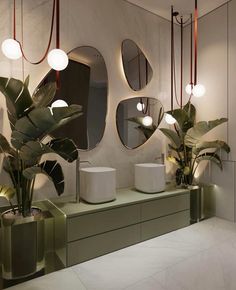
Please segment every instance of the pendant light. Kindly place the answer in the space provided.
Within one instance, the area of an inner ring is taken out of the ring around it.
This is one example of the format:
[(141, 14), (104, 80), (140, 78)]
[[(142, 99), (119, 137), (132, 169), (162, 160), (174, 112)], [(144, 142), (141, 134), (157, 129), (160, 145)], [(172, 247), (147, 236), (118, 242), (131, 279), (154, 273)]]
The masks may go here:
[(52, 69), (59, 71), (64, 70), (67, 66), (69, 61), (68, 58), (67, 54), (62, 50), (60, 48), (60, 5), (60, 0), (57, 0), (56, 11), (56, 49), (51, 50), (48, 55), (47, 58), (48, 63)]
[(191, 40), (190, 49), (191, 56), (190, 63), (190, 71), (191, 69), (190, 76), (190, 82), (186, 87), (186, 91), (190, 96), (190, 100), (192, 95), (193, 96), (197, 98), (203, 97), (206, 91), (205, 86), (197, 82), (197, 71), (198, 51), (198, 2), (199, 1), (195, 0), (194, 20), (194, 21), (194, 81), (193, 83), (192, 76), (192, 14), (191, 17), (191, 31), (190, 42)]
[[(53, 7), (52, 12), (51, 23), (50, 34), (48, 44), (46, 50), (44, 54), (40, 60), (34, 62), (29, 60), (26, 56), (23, 50), (22, 44), (16, 40), (16, 0), (14, 0), (13, 11), (13, 38), (4, 40), (1, 47), (3, 53), (7, 58), (16, 60), (23, 56), (26, 61), (34, 65), (42, 63), (47, 57), (50, 67), (57, 71), (60, 71), (66, 68), (68, 64), (68, 56), (64, 51), (60, 49), (60, 0), (53, 0)], [(56, 9), (56, 49), (54, 49), (49, 52), (50, 46), (51, 46), (53, 30), (54, 26), (55, 11)], [(22, 32), (23, 30), (23, 22), (22, 24)]]
[[(191, 13), (190, 16), (186, 21), (183, 20), (183, 16), (177, 17), (179, 16), (179, 12), (173, 10), (173, 5), (171, 8), (171, 112), (174, 108), (173, 104), (174, 102), (174, 96), (175, 94), (176, 102), (181, 109), (183, 106), (183, 62), (184, 58), (183, 51), (183, 29), (184, 25), (190, 21), (190, 26), (191, 24), (190, 31), (190, 79), (189, 83), (185, 88), (186, 93), (189, 95), (189, 102), (192, 97), (200, 98), (204, 95), (206, 91), (205, 87), (201, 84), (197, 82), (197, 72), (198, 50), (198, 5), (197, 0), (195, 0), (194, 20), (193, 22), (192, 15)], [(181, 39), (180, 44), (181, 42), (180, 53), (181, 51), (180, 58), (180, 96), (178, 100), (176, 90), (175, 65), (175, 49), (174, 45), (175, 41), (174, 36), (174, 18), (180, 26), (181, 31), (180, 35)], [(165, 121), (169, 124), (173, 125), (176, 121), (171, 114), (165, 114)], [(192, 42), (193, 34), (193, 23), (194, 21), (194, 74), (193, 71), (193, 46)]]

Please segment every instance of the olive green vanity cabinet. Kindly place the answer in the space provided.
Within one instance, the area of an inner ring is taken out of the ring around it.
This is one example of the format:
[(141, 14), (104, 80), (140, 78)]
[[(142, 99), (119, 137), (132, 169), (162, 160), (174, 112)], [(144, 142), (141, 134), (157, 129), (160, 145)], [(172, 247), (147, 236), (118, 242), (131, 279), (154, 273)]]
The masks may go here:
[(54, 200), (54, 204), (63, 212), (66, 217), (66, 222), (64, 232), (66, 243), (66, 266), (70, 266), (96, 257), (140, 242), (160, 235), (190, 225), (190, 194), (188, 190), (176, 190), (155, 194), (144, 194), (131, 189), (118, 190), (116, 200), (105, 204), (93, 205), (81, 203), (66, 202), (66, 199), (58, 201)]

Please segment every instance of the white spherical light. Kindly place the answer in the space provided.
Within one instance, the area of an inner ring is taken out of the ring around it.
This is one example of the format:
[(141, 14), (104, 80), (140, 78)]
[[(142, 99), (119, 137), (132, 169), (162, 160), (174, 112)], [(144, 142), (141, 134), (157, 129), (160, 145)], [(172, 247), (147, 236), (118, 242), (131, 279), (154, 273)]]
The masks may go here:
[(196, 84), (198, 85), (195, 85), (193, 89), (193, 93), (194, 97), (198, 97), (198, 98), (203, 96), (205, 94), (206, 90), (204, 86), (200, 84)]
[(141, 112), (142, 111), (144, 110), (145, 106), (143, 103), (139, 102), (137, 105), (137, 110)]
[(52, 103), (51, 108), (52, 110), (52, 108), (61, 107), (68, 107), (68, 105), (64, 100), (58, 99), (60, 100), (56, 100), (56, 101)]
[(6, 57), (10, 59), (15, 60), (16, 60), (23, 56), (22, 55), (19, 42), (13, 39), (7, 39), (3, 41), (1, 47), (3, 53)]
[(174, 119), (173, 116), (169, 114), (165, 114), (165, 120), (167, 124), (172, 125), (176, 123), (175, 117)]
[(50, 51), (47, 57), (47, 60), (50, 67), (55, 70), (59, 71), (64, 70), (67, 66), (69, 61), (68, 58), (67, 54), (62, 50), (60, 49), (54, 49)]
[(143, 125), (147, 127), (152, 125), (153, 121), (152, 117), (148, 116), (145, 116), (142, 121)]
[(189, 84), (185, 87), (186, 94), (187, 93), (189, 95), (191, 95), (193, 87), (193, 85)]

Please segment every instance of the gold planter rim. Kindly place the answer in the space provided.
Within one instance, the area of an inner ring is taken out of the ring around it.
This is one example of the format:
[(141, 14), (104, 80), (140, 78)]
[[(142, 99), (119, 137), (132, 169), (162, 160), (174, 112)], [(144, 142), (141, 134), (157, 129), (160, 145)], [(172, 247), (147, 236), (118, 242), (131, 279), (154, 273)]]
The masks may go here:
[[(33, 206), (31, 209), (37, 210), (38, 212), (37, 214), (25, 217), (24, 217), (20, 214), (16, 215), (12, 214), (13, 215), (9, 215), (9, 218), (6, 218), (6, 215), (11, 212), (12, 212), (12, 209), (9, 209), (5, 211), (1, 214), (1, 218), (3, 226), (9, 226), (22, 224), (32, 222), (39, 221), (43, 219), (43, 212), (39, 207)], [(18, 209), (18, 207), (13, 208), (17, 211)]]

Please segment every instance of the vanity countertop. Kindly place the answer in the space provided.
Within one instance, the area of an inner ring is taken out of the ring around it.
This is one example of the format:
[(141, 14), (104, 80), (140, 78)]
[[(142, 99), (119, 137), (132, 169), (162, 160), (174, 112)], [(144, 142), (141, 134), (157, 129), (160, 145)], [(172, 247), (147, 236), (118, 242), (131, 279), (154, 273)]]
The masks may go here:
[(118, 189), (117, 191), (116, 200), (107, 203), (97, 204), (89, 204), (82, 201), (79, 203), (75, 203), (75, 196), (68, 196), (57, 198), (51, 199), (54, 205), (60, 210), (68, 217), (78, 216), (94, 212), (102, 211), (110, 209), (127, 205), (136, 204), (142, 202), (146, 202), (158, 199), (161, 199), (183, 194), (188, 194), (190, 190), (184, 189), (175, 189), (177, 188), (167, 190), (163, 192), (153, 194), (149, 194), (143, 193), (137, 191), (133, 188), (127, 188), (123, 189)]

